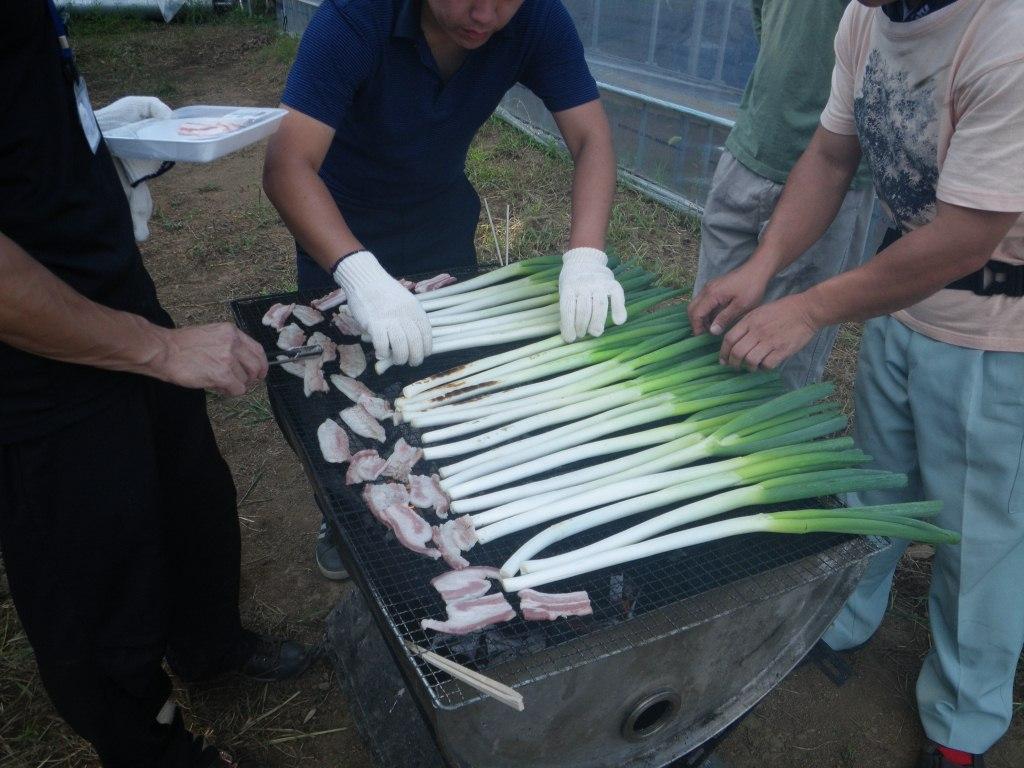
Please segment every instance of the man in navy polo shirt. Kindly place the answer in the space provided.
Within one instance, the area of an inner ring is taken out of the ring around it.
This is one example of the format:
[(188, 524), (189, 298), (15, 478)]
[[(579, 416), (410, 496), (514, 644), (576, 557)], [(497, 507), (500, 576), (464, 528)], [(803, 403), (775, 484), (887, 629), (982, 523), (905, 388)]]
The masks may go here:
[[(615, 182), (615, 162), (609, 127), (572, 20), (560, 0), (324, 0), (305, 32), (282, 99), (289, 112), (267, 149), (264, 188), (296, 239), (299, 289), (344, 287), (352, 313), (372, 339), (378, 357), (417, 366), (431, 350), (430, 325), (417, 299), (391, 277), (475, 265), (474, 235), (480, 211), (479, 199), (465, 175), (465, 159), (471, 140), (513, 84), (522, 83), (540, 97), (553, 116), (574, 160), (571, 227), (559, 283), (562, 334), (567, 341), (602, 333), (609, 311), (616, 325), (627, 319), (622, 289), (607, 266), (604, 244)], [(319, 569), (331, 578), (345, 573), (323, 526), (317, 549)]]

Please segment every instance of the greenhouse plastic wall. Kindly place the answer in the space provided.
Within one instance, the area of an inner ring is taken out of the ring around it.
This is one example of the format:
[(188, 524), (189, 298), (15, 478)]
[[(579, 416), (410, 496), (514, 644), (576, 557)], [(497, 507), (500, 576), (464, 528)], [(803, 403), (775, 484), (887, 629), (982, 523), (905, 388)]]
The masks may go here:
[[(749, 0), (563, 0), (576, 24), (611, 123), (619, 165), (625, 179), (652, 196), (676, 208), (701, 210), (757, 51)], [(505, 96), (499, 115), (545, 141), (558, 140), (554, 121), (538, 99), (526, 89), (518, 85)]]

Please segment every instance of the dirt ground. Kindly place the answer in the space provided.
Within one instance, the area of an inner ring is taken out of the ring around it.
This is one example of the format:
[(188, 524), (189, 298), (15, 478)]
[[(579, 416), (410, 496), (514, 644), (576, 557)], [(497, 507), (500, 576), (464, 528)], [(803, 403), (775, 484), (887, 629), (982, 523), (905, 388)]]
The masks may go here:
[[(921, 738), (913, 697), (916, 670), (929, 645), (926, 615), (927, 556), (904, 563), (886, 622), (871, 644), (850, 657), (856, 675), (842, 688), (835, 687), (812, 664), (799, 669), (779, 685), (724, 742), (720, 754), (732, 768), (852, 768), (856, 766), (911, 766)], [(180, 325), (226, 320), (228, 299), (293, 288), (293, 241), (260, 190), (260, 174), (264, 148), (261, 144), (210, 165), (181, 165), (151, 185), (157, 208), (143, 253), (165, 304)], [(315, 570), (311, 554), (319, 517), (303, 472), (270, 416), (262, 389), (242, 399), (210, 398), (210, 415), (239, 490), (243, 542), (242, 607), (247, 623), (258, 629), (315, 641), (322, 635), (325, 615), (348, 586), (324, 581)], [(96, 107), (127, 93), (154, 93), (171, 104), (276, 105), (295, 45), (268, 25), (237, 20), (219, 23), (162, 25), (104, 21), (71, 27)], [(190, 722), (217, 743), (251, 758), (247, 766), (352, 768), (371, 765), (328, 666), (322, 665), (297, 682), (263, 686), (231, 679), (207, 688), (179, 692)], [(474, 182), (496, 211), (513, 206), (512, 254), (555, 253), (567, 233), (569, 165), (557, 154), (530, 144), (508, 127), (491, 122), (473, 145), (469, 161)], [(96, 765), (87, 746), (72, 735), (50, 709), (4, 584), (0, 579), (0, 764), (14, 768)], [(694, 272), (697, 238), (694, 222), (625, 190), (620, 195), (610, 239), (613, 250), (680, 281)], [(1024, 723), (1018, 715), (1009, 734), (990, 752), (990, 768), (1024, 766)], [(855, 357), (857, 329), (846, 330), (831, 371), (846, 398)], [(477, 236), (481, 254), (491, 253), (490, 232), (482, 226)], [(1019, 712), (1023, 688), (1018, 685), (1015, 698)]]

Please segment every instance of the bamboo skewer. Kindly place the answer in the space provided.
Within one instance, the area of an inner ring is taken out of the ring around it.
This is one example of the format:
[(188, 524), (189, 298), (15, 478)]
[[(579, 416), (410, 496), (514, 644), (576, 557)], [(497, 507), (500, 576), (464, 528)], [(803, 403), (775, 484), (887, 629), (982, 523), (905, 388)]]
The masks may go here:
[(525, 707), (523, 696), (512, 688), (409, 641), (405, 641), (406, 648), (429, 664), (464, 682), (475, 689), (518, 711), (523, 711)]

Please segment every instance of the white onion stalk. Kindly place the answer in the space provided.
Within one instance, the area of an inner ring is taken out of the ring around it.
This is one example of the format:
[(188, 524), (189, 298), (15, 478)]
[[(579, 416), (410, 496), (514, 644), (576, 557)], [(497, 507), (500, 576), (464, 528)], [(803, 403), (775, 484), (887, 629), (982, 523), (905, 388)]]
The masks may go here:
[(477, 531), (477, 540), (483, 543), (588, 509), (592, 510), (545, 529), (522, 545), (501, 568), (506, 575), (514, 575), (523, 562), (552, 544), (576, 533), (627, 517), (671, 504), (735, 487), (793, 475), (835, 469), (844, 469), (869, 461), (870, 457), (858, 450), (849, 448), (852, 443), (847, 437), (834, 440), (806, 443), (754, 453), (750, 455), (629, 480), (567, 499), (562, 502), (510, 518)]
[[(661, 514), (592, 544), (557, 556), (523, 562), (519, 569), (525, 574), (559, 567), (572, 562), (584, 563), (597, 554), (639, 542), (670, 530), (747, 506), (772, 504), (810, 498), (818, 498), (846, 492), (899, 488), (906, 485), (906, 475), (868, 469), (838, 469), (779, 477), (721, 493)], [(585, 525), (589, 522), (571, 518), (561, 523), (563, 537), (570, 535), (574, 524)]]
[(552, 269), (561, 266), (561, 256), (542, 256), (523, 260), (507, 265), (459, 282), (416, 296), (425, 297), (443, 297), (470, 292), (516, 278)]
[(960, 535), (917, 518), (934, 516), (941, 506), (936, 502), (913, 502), (911, 503), (842, 509), (809, 509), (749, 515), (702, 525), (602, 553), (587, 560), (575, 561), (523, 576), (501, 578), (502, 587), (507, 593), (540, 586), (581, 574), (736, 535), (754, 533), (803, 534), (810, 533), (832, 533), (886, 536), (894, 538), (919, 541), (936, 545), (959, 543)]
[(547, 306), (536, 309), (528, 310), (509, 315), (476, 319), (456, 324), (441, 325), (436, 327), (432, 327), (432, 336), (435, 340), (453, 334), (477, 335), (498, 328), (507, 327), (512, 324), (523, 325), (545, 322), (559, 316), (559, 309), (555, 306)]
[(456, 314), (450, 314), (428, 313), (428, 318), (435, 329), (441, 327), (476, 321), (477, 320), (493, 318), (557, 304), (558, 300), (557, 294), (548, 294), (542, 296), (525, 299), (503, 305)]
[(558, 267), (540, 271), (528, 276), (474, 290), (456, 294), (436, 295), (437, 292), (429, 292), (419, 295), (420, 303), (424, 310), (429, 313), (455, 307), (457, 312), (461, 306), (470, 309), (494, 306), (550, 293), (552, 284), (557, 285)]

